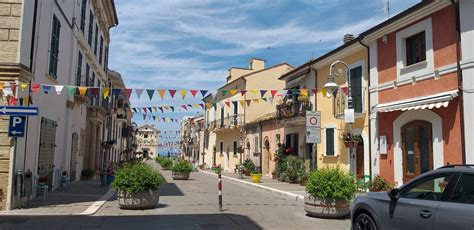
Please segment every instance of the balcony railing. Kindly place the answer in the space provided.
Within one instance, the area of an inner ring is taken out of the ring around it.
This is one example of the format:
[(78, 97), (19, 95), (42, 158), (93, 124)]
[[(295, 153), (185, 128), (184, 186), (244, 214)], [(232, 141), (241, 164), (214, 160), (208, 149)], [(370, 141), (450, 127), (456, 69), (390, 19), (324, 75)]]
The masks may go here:
[(310, 101), (306, 101), (292, 100), (289, 99), (279, 105), (277, 105), (277, 116), (280, 120), (293, 118), (296, 117), (304, 117), (306, 113), (306, 111), (311, 111), (312, 109), (312, 104)]
[(232, 115), (225, 118), (223, 120), (221, 119), (216, 120), (215, 122), (211, 122), (210, 127), (210, 129), (231, 129), (239, 127), (243, 125), (243, 118), (244, 118), (243, 114), (239, 114), (235, 115)]

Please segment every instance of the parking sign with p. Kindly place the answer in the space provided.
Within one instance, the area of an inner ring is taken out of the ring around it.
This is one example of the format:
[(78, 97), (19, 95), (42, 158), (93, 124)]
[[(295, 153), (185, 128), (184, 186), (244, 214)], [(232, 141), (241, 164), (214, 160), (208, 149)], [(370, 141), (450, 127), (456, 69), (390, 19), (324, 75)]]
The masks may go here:
[(8, 135), (10, 137), (24, 137), (25, 122), (26, 118), (25, 116), (10, 116), (9, 128)]

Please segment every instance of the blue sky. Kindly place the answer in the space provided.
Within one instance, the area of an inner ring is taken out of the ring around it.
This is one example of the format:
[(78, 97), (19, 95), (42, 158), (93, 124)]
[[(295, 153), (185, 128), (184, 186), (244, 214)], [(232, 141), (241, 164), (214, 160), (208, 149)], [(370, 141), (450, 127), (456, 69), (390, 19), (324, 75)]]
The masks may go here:
[[(248, 1), (221, 0), (217, 1), (199, 0), (117, 0), (116, 4), (120, 25), (111, 31), (111, 39), (109, 67), (121, 73), (127, 86), (131, 88), (158, 89), (216, 89), (224, 84), (229, 67), (248, 67), (248, 61), (252, 56), (267, 60), (266, 66), (287, 62), (296, 67), (313, 58), (321, 55), (342, 44), (343, 34), (350, 33), (356, 35), (386, 19), (387, 15), (384, 10), (385, 0), (270, 0)], [(156, 106), (173, 104), (177, 105), (201, 102), (199, 97), (183, 101), (180, 97), (161, 99), (156, 94), (150, 102), (145, 91), (139, 100), (134, 93), (132, 99), (132, 106)], [(390, 0), (390, 12), (392, 16), (419, 2), (419, 0)], [(154, 115), (167, 117), (180, 118), (185, 115), (196, 115), (196, 110), (191, 112), (159, 113)], [(178, 130), (178, 125), (172, 124), (155, 123), (161, 130)], [(140, 124), (144, 124), (143, 117), (135, 115), (134, 120)]]

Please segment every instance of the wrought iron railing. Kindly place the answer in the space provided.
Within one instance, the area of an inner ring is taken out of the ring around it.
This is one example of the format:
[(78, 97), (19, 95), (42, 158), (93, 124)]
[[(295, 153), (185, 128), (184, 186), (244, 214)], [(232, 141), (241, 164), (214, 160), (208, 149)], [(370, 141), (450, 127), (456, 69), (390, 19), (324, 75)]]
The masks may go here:
[(243, 125), (243, 121), (244, 115), (242, 114), (236, 114), (238, 115), (233, 115), (226, 117), (222, 120), (223, 119), (219, 119), (214, 122), (211, 123), (211, 129), (230, 129), (238, 127)]
[(313, 106), (311, 102), (309, 101), (287, 100), (286, 101), (279, 105), (277, 105), (277, 116), (280, 120), (292, 118), (297, 117), (304, 117), (306, 113), (306, 111), (311, 111)]

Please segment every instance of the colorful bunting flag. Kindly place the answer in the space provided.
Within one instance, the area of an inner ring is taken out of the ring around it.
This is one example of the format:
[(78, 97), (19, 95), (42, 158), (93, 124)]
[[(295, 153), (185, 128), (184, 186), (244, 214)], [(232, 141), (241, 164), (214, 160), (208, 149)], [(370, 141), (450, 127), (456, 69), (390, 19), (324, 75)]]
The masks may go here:
[(205, 96), (208, 92), (208, 90), (200, 90), (202, 96), (204, 99)]
[(56, 85), (55, 88), (57, 95), (60, 95), (61, 94), (64, 87), (63, 85)]
[(241, 90), (240, 92), (243, 97), (245, 94), (246, 94), (247, 90)]
[(274, 98), (276, 94), (278, 91), (279, 90), (272, 90), (270, 91), (272, 98)]
[(73, 95), (76, 91), (76, 87), (70, 86), (66, 86), (67, 95), (69, 96)]
[(184, 99), (185, 99), (187, 92), (187, 90), (180, 90), (180, 94), (183, 100)]
[(168, 90), (170, 95), (171, 95), (172, 98), (174, 98), (175, 93), (176, 95), (177, 90)]
[(186, 105), (182, 105), (181, 107), (187, 111), (187, 109)]
[(44, 94), (49, 94), (49, 92), (52, 86), (50, 85), (43, 85), (43, 90)]
[(31, 86), (33, 92), (36, 93), (39, 91), (40, 86), (41, 85), (37, 83), (33, 83)]
[(199, 90), (190, 90), (191, 95), (194, 97), (195, 97), (198, 91)]
[(79, 91), (81, 96), (84, 97), (87, 91), (87, 87), (79, 87)]
[(132, 89), (127, 89), (127, 88), (123, 90), (123, 92), (127, 98), (127, 99), (131, 99), (130, 98), (132, 92)]
[(90, 88), (90, 90), (94, 97), (98, 97), (99, 93), (99, 88), (95, 87), (97, 88)]
[(136, 94), (138, 99), (140, 99), (141, 96), (143, 92), (143, 89), (135, 89)]
[(105, 99), (109, 97), (110, 93), (110, 89), (109, 87), (105, 87), (101, 89), (103, 97), (103, 99)]
[[(21, 83), (21, 89), (24, 91), (27, 89), (28, 85), (27, 83)], [(3, 87), (3, 84), (2, 85)]]
[(150, 100), (152, 100), (155, 90), (151, 89), (148, 89), (146, 90)]
[(268, 90), (260, 90), (261, 97), (264, 97), (267, 91)]
[(246, 100), (247, 107), (249, 107), (251, 103), (251, 100)]

